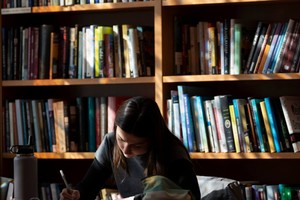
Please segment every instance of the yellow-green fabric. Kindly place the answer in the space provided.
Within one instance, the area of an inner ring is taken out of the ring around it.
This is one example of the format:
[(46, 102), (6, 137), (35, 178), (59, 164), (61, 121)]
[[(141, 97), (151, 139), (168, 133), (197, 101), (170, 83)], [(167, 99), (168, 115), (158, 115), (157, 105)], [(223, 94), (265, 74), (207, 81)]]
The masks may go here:
[(191, 197), (188, 190), (183, 189), (179, 187), (179, 186), (169, 179), (163, 176), (155, 175), (157, 176), (154, 176), (148, 177), (143, 180), (144, 188), (144, 195), (143, 200), (171, 200), (169, 199), (176, 200), (191, 200)]

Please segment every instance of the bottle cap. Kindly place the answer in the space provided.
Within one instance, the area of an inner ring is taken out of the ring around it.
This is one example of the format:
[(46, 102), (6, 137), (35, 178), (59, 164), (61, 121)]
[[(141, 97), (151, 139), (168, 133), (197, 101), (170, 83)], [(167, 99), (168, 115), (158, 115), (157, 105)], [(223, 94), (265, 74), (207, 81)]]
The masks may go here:
[(14, 145), (10, 147), (10, 151), (11, 153), (20, 154), (33, 154), (34, 152), (33, 146), (27, 145)]

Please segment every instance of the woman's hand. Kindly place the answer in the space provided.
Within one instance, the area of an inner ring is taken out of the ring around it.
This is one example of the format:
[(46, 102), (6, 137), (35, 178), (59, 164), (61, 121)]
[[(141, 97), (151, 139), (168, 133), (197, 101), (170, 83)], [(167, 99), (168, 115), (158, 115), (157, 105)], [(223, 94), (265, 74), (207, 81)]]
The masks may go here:
[(80, 197), (80, 192), (77, 190), (70, 189), (64, 188), (60, 194), (60, 200), (78, 200)]

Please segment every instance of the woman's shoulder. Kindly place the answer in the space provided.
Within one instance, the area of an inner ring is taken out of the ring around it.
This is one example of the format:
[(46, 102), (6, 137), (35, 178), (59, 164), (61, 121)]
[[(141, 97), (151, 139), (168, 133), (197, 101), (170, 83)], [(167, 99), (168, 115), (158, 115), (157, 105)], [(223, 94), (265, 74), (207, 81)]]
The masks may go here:
[(97, 150), (95, 154), (98, 161), (102, 159), (100, 158), (107, 157), (111, 157), (115, 141), (115, 134), (114, 132), (110, 132), (110, 133), (105, 134), (102, 141)]
[(104, 140), (106, 140), (112, 142), (116, 141), (115, 140), (115, 132), (110, 132), (106, 134), (105, 133)]
[(170, 158), (175, 160), (180, 159), (185, 159), (189, 160), (190, 159), (188, 151), (186, 149), (182, 143), (176, 136), (172, 135), (170, 135), (166, 141), (165, 144), (165, 153), (166, 151), (169, 157), (170, 155)]

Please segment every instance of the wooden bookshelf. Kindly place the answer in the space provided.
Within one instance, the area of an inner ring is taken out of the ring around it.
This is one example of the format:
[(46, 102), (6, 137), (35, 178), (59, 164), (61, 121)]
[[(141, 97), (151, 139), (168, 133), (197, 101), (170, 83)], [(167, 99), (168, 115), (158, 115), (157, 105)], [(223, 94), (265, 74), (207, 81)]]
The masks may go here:
[[(90, 5), (55, 6), (45, 6), (22, 10), (18, 9), (13, 10), (1, 9), (0, 27), (5, 27), (11, 24), (16, 26), (27, 25), (38, 25), (44, 23), (58, 23), (58, 25), (90, 24), (94, 23), (103, 24), (131, 23), (153, 26), (155, 35), (155, 75), (150, 77), (127, 78), (67, 79), (39, 80), (1, 80), (0, 88), (1, 94), (0, 102), (1, 106), (0, 111), (3, 112), (3, 106), (6, 99), (25, 98), (42, 98), (72, 96), (105, 95), (103, 96), (142, 95), (154, 98), (158, 104), (162, 112), (166, 117), (166, 101), (170, 96), (170, 90), (175, 89), (178, 84), (197, 86), (211, 89), (216, 94), (228, 93), (244, 97), (253, 95), (258, 96), (300, 95), (300, 73), (256, 74), (224, 75), (174, 75), (173, 70), (174, 62), (173, 47), (173, 16), (178, 15), (189, 16), (199, 20), (213, 20), (225, 18), (242, 18), (249, 21), (264, 20), (284, 20), (295, 17), (299, 18), (300, 0), (165, 0), (155, 0), (142, 2), (124, 3), (110, 3)], [(300, 153), (199, 153), (195, 152), (190, 154), (196, 167), (196, 172), (200, 175), (214, 175), (237, 179), (241, 181), (252, 179), (263, 182), (272, 183), (300, 183), (293, 177), (300, 177), (299, 167)], [(86, 168), (94, 156), (94, 152), (71, 152), (63, 153), (42, 152), (34, 154), (42, 164), (39, 168), (41, 175), (52, 167), (56, 169), (58, 164), (71, 168), (75, 162), (80, 168), (81, 164)], [(14, 155), (7, 153), (0, 153), (0, 175), (7, 176), (12, 176), (12, 162)], [(251, 165), (255, 165), (256, 172), (251, 171)], [(2, 149), (3, 141), (3, 132), (0, 139)], [(73, 178), (74, 183), (82, 177)], [(47, 180), (52, 179), (42, 175)], [(220, 169), (224, 164), (225, 169)], [(2, 63), (2, 57), (0, 57), (0, 63)]]

